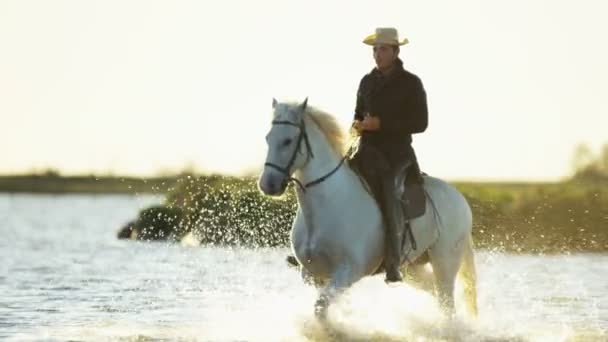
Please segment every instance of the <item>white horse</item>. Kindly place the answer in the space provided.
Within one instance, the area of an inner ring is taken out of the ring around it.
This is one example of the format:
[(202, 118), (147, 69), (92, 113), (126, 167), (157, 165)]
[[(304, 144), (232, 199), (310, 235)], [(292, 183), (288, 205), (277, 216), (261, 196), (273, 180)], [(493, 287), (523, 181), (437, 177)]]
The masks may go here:
[[(333, 117), (323, 112), (307, 106), (307, 100), (300, 104), (280, 103), (273, 99), (273, 117), (271, 129), (266, 137), (268, 149), (265, 167), (258, 184), (261, 191), (269, 196), (281, 196), (291, 180), (296, 181), (298, 208), (291, 232), (292, 249), (301, 266), (301, 274), (305, 280), (311, 280), (319, 289), (319, 296), (315, 308), (318, 315), (324, 316), (331, 301), (335, 296), (358, 280), (377, 271), (383, 259), (384, 231), (379, 207), (358, 176), (344, 161), (343, 154), (345, 135)], [(476, 278), (471, 236), (472, 216), (468, 202), (456, 189), (440, 179), (424, 176), (424, 187), (427, 197), (425, 215), (410, 221), (412, 231), (417, 243), (416, 250), (410, 249), (407, 260), (415, 260), (425, 252), (433, 268), (435, 291), (441, 305), (450, 313), (454, 313), (454, 289), (456, 276), (460, 272), (468, 309), (473, 315), (477, 315)]]

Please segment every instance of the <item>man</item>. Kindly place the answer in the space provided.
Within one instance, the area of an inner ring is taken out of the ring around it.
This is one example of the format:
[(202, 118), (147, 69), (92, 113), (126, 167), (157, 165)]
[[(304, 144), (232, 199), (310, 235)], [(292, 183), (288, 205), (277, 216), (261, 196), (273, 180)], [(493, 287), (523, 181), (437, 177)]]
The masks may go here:
[(393, 28), (377, 28), (375, 33), (365, 38), (363, 43), (373, 46), (373, 55), (377, 66), (362, 78), (358, 89), (353, 128), (361, 137), (358, 149), (352, 161), (369, 184), (382, 212), (386, 231), (384, 264), (386, 271), (386, 282), (402, 281), (399, 269), (401, 258), (401, 243), (402, 225), (407, 223), (403, 220), (395, 194), (395, 177), (408, 168), (408, 179), (423, 182), (412, 145), (412, 134), (425, 131), (428, 123), (428, 116), (425, 90), (420, 79), (403, 68), (403, 63), (399, 57), (400, 47), (408, 43), (407, 39), (399, 40), (397, 30)]

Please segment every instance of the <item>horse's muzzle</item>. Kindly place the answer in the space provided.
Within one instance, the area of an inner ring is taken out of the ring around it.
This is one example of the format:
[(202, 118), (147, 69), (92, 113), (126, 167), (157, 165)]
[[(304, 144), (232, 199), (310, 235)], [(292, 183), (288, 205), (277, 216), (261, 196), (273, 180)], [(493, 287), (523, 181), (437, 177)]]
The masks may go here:
[(259, 182), (259, 187), (262, 192), (267, 195), (272, 196), (279, 196), (283, 195), (287, 187), (289, 181), (288, 178), (282, 175), (269, 175), (266, 177), (262, 177)]

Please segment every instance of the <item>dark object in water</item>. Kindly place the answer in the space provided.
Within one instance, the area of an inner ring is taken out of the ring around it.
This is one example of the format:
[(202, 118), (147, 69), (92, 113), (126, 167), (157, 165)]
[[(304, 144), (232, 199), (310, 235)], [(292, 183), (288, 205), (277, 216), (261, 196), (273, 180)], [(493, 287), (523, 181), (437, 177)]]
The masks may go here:
[(136, 223), (136, 221), (131, 221), (127, 223), (117, 232), (117, 238), (120, 239), (131, 239), (132, 235), (133, 229)]
[(120, 239), (133, 239), (147, 241), (174, 240), (179, 240), (183, 234), (181, 230), (182, 211), (178, 208), (174, 208), (161, 206), (154, 206), (141, 211), (137, 219), (128, 223), (120, 229), (116, 236)]

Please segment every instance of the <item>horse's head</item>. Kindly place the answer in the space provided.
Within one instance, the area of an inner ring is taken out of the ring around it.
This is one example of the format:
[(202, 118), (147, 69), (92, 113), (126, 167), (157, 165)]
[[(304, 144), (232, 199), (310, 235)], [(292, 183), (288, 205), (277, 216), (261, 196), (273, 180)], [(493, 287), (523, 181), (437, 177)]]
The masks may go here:
[(268, 195), (275, 196), (279, 196), (284, 193), (293, 172), (303, 166), (309, 157), (310, 153), (310, 147), (304, 123), (304, 114), (307, 108), (307, 99), (300, 104), (288, 103), (280, 103), (273, 99), (273, 118), (270, 130), (266, 136), (266, 140), (268, 148), (264, 171), (260, 177), (258, 185), (261, 191)]

